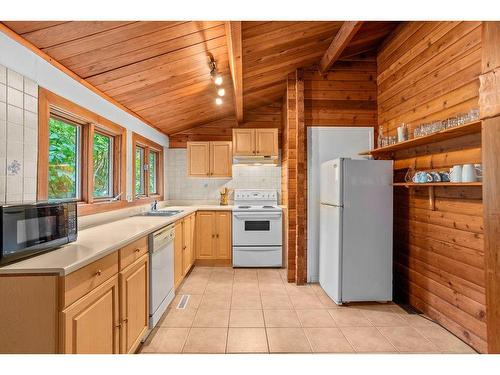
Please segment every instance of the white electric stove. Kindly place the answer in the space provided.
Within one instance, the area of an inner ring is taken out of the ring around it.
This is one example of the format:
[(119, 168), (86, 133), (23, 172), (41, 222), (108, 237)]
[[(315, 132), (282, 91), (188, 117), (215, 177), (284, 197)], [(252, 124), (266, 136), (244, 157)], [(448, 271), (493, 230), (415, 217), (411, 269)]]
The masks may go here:
[(278, 205), (278, 191), (271, 189), (236, 189), (234, 193), (233, 224), (233, 267), (282, 267), (283, 262), (282, 243), (282, 210)]

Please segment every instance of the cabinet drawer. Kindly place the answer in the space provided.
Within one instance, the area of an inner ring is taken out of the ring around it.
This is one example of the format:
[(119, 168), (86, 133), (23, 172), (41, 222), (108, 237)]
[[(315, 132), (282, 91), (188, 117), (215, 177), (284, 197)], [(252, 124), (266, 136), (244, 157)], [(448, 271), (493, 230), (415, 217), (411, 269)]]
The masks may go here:
[(111, 254), (88, 265), (64, 277), (62, 282), (63, 296), (63, 305), (65, 308), (95, 288), (103, 283), (114, 275), (118, 273), (118, 251)]
[(148, 237), (146, 236), (126, 246), (119, 250), (120, 262), (120, 270), (124, 270), (128, 266), (133, 263), (144, 255), (148, 253)]

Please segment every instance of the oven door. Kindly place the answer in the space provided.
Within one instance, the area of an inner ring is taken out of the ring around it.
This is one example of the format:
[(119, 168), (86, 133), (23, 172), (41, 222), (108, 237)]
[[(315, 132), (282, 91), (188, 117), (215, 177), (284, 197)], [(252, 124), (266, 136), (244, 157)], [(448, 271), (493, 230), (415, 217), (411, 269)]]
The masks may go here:
[(56, 204), (38, 205), (33, 205), (7, 206), (2, 209), (2, 251), (0, 261), (1, 264), (8, 263), (15, 260), (60, 246), (68, 242), (68, 212), (66, 204)]
[(233, 212), (233, 246), (282, 246), (282, 212)]

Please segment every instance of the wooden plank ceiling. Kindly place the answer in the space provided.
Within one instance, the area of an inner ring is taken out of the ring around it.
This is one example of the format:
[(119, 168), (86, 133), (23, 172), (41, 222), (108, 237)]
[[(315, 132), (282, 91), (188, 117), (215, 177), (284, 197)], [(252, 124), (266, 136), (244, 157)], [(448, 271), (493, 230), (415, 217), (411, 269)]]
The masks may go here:
[[(235, 111), (231, 76), (229, 71), (228, 52), (224, 21), (185, 21), (181, 22), (139, 21), (70, 21), (66, 22), (36, 21), (3, 21), (5, 25), (94, 86), (169, 135), (233, 115)], [(244, 111), (274, 103), (282, 97), (285, 91), (287, 75), (300, 67), (317, 65), (343, 23), (337, 22), (272, 21), (268, 22), (242, 22), (243, 102)], [(381, 42), (395, 28), (396, 22), (365, 22), (341, 55), (340, 59), (352, 59), (358, 56), (368, 56), (376, 50)], [(223, 87), (227, 90), (222, 106), (215, 105), (216, 89), (209, 75), (208, 56), (213, 56), (224, 79)]]

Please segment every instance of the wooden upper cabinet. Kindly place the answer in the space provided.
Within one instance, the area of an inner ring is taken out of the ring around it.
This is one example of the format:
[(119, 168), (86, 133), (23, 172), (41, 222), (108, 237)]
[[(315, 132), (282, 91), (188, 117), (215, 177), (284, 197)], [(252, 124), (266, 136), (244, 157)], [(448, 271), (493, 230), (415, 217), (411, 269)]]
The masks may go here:
[(232, 142), (222, 141), (218, 142), (187, 142), (188, 176), (193, 177), (232, 177)]
[(278, 128), (263, 128), (261, 129), (233, 129), (233, 155), (238, 156), (278, 156)]
[(196, 177), (210, 177), (210, 146), (209, 142), (188, 142), (187, 145), (188, 174), (189, 176)]
[(255, 129), (233, 129), (233, 155), (242, 156), (255, 155)]
[(211, 177), (232, 177), (232, 142), (210, 142), (210, 173)]
[(274, 128), (270, 129), (255, 129), (256, 149), (256, 155), (269, 156), (278, 156), (278, 129)]
[(148, 288), (149, 276), (148, 268), (149, 266), (149, 260), (148, 255), (145, 255), (119, 274), (120, 287), (121, 323), (122, 332), (120, 342), (120, 353), (133, 353), (139, 345), (141, 340), (148, 328), (149, 310)]
[(119, 312), (118, 277), (116, 275), (76, 302), (62, 312), (62, 343), (61, 352), (69, 354), (110, 354), (119, 353)]

